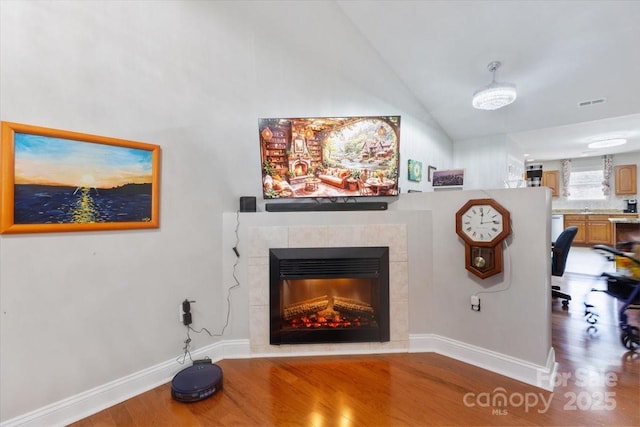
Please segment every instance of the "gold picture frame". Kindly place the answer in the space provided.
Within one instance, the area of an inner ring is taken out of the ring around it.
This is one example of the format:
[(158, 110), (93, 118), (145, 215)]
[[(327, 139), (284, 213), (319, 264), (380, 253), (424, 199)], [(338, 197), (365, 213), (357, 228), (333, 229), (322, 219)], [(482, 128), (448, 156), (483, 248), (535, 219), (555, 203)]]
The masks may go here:
[(158, 145), (10, 122), (1, 122), (0, 172), (0, 233), (23, 233), (113, 230), (159, 228), (159, 205), (160, 149)]

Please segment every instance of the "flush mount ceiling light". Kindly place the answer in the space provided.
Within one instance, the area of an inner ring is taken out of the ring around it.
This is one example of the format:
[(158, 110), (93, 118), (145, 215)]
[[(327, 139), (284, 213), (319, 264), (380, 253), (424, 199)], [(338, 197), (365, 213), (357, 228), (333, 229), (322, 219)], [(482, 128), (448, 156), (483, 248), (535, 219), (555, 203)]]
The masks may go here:
[(621, 145), (625, 144), (628, 140), (621, 138), (617, 138), (615, 139), (611, 139), (598, 141), (588, 144), (588, 148), (593, 149), (603, 148), (607, 148)]
[(483, 88), (476, 91), (473, 96), (472, 104), (474, 108), (484, 110), (495, 110), (510, 104), (514, 102), (517, 96), (515, 85), (508, 83), (497, 83), (495, 80), (495, 71), (501, 66), (501, 62), (497, 61), (494, 61), (488, 64), (488, 70), (493, 73), (493, 78), (491, 84)]

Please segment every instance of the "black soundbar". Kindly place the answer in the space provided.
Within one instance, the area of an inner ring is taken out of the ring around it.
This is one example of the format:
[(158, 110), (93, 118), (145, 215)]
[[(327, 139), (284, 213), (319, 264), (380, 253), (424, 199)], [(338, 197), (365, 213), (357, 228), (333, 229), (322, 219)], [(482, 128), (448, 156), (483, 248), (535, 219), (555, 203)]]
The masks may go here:
[(387, 210), (388, 204), (387, 202), (333, 202), (321, 203), (297, 202), (295, 203), (266, 203), (265, 206), (266, 211), (273, 212), (297, 212), (320, 211), (358, 211), (377, 210), (375, 211)]

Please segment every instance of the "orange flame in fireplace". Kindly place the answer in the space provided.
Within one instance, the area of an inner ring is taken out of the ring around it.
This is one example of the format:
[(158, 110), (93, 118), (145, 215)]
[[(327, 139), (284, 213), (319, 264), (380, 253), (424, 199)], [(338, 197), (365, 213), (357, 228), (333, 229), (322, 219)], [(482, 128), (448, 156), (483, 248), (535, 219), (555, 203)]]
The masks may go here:
[(308, 328), (306, 329), (325, 328), (337, 328), (360, 327), (369, 325), (368, 319), (352, 318), (344, 318), (337, 315), (332, 318), (327, 318), (322, 316), (314, 317), (303, 316), (298, 318), (294, 318), (289, 321), (290, 327), (297, 329)]

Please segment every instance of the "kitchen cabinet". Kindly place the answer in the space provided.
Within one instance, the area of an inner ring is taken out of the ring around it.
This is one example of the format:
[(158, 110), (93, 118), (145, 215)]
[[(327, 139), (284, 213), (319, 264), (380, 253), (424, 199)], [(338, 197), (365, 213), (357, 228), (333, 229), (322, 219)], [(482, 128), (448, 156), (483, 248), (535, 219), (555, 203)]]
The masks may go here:
[(577, 235), (574, 237), (573, 244), (586, 244), (586, 215), (564, 215), (564, 227), (565, 229), (570, 226), (574, 226), (578, 227)]
[(614, 167), (615, 175), (615, 195), (633, 195), (637, 194), (637, 165), (633, 164), (631, 165), (620, 165)]
[(600, 244), (605, 245), (613, 245), (612, 232), (612, 225), (607, 218), (612, 217), (608, 215), (586, 215), (586, 238), (587, 244), (592, 245)]
[(613, 246), (614, 244), (614, 230), (613, 225), (608, 218), (638, 218), (638, 215), (610, 214), (564, 214), (564, 224), (565, 228), (571, 226), (578, 226), (578, 231), (574, 239), (573, 243), (577, 245), (586, 245), (591, 246), (599, 244)]
[(560, 193), (559, 188), (559, 170), (552, 170), (550, 171), (543, 171), (542, 181), (542, 185), (550, 188), (552, 192), (552, 197), (558, 197)]

